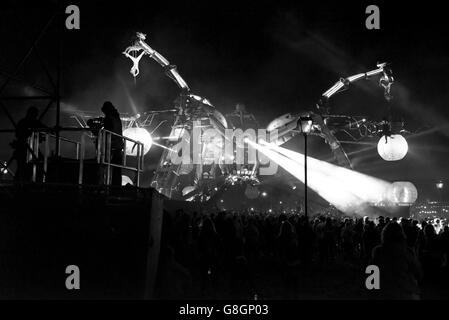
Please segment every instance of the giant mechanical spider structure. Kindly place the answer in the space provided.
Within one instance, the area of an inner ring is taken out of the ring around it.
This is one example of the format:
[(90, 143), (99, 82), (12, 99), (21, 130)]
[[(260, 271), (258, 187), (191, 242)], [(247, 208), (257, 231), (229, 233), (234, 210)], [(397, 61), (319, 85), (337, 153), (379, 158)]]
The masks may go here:
[[(179, 97), (175, 101), (173, 109), (162, 111), (149, 111), (125, 120), (127, 127), (137, 126), (142, 127), (148, 126), (157, 114), (163, 112), (173, 113), (173, 122), (171, 126), (171, 132), (165, 143), (165, 147), (150, 185), (168, 197), (176, 199), (206, 201), (220, 189), (230, 183), (243, 182), (253, 186), (259, 184), (259, 178), (257, 172), (258, 163), (248, 164), (237, 170), (234, 166), (224, 162), (209, 164), (174, 164), (169, 160), (172, 149), (183, 137), (183, 132), (193, 130), (195, 124), (200, 123), (203, 129), (212, 128), (222, 133), (228, 128), (228, 121), (206, 98), (193, 94), (187, 83), (178, 72), (176, 66), (172, 64), (146, 42), (146, 35), (142, 33), (137, 33), (134, 42), (122, 53), (133, 62), (130, 72), (136, 78), (139, 74), (139, 63), (143, 57), (148, 56), (157, 62), (180, 89)], [(391, 99), (391, 86), (394, 82), (391, 69), (387, 63), (378, 63), (376, 69), (341, 79), (333, 86), (322, 94), (319, 100), (311, 111), (285, 114), (275, 119), (265, 128), (268, 133), (277, 132), (274, 138), (269, 141), (280, 146), (301, 132), (301, 127), (299, 123), (301, 117), (308, 117), (313, 120), (310, 134), (323, 138), (330, 148), (337, 164), (343, 167), (351, 168), (351, 164), (347, 155), (340, 142), (334, 135), (339, 132), (345, 133), (350, 139), (357, 141), (366, 137), (388, 136), (395, 132), (404, 131), (402, 123), (391, 123), (387, 120), (375, 121), (360, 117), (345, 115), (331, 114), (328, 102), (335, 94), (347, 90), (352, 83), (363, 80), (377, 78), (379, 86), (383, 87), (387, 102)], [(207, 158), (209, 145), (204, 144), (201, 149), (202, 155)]]

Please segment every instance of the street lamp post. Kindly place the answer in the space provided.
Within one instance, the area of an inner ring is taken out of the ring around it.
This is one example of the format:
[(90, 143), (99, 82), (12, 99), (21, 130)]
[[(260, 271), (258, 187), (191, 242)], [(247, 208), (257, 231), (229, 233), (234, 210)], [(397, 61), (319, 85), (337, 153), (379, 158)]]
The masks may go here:
[(304, 202), (305, 217), (308, 218), (308, 201), (307, 197), (308, 193), (307, 174), (307, 135), (310, 133), (312, 125), (312, 118), (310, 117), (300, 117), (299, 122), (300, 120), (300, 127), (304, 137), (304, 186), (305, 190), (304, 197)]
[(305, 217), (308, 218), (308, 201), (307, 197), (308, 193), (307, 174), (307, 133), (303, 132), (304, 140), (304, 178), (305, 192), (304, 196), (305, 206)]

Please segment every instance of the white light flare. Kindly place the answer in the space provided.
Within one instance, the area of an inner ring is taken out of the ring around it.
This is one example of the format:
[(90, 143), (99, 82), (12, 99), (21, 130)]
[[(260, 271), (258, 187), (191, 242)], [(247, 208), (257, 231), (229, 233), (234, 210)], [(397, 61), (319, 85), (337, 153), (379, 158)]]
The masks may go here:
[[(316, 170), (308, 170), (308, 187), (315, 191), (324, 199), (336, 206), (339, 210), (349, 214), (356, 213), (362, 213), (366, 208), (367, 204), (356, 195), (342, 187), (339, 181), (323, 173)], [(304, 171), (302, 166), (298, 166), (297, 162), (281, 154), (274, 151), (267, 147), (262, 146), (251, 141), (248, 142), (248, 143), (281, 166), (291, 174), (304, 183)]]
[[(151, 135), (148, 131), (143, 128), (132, 127), (124, 130), (123, 132), (123, 136), (135, 141), (141, 142), (143, 145), (143, 155), (145, 155), (150, 149), (153, 143)], [(138, 146), (134, 143), (130, 141), (126, 140), (126, 154), (130, 156), (137, 156)]]
[[(401, 204), (392, 200), (392, 183), (351, 170), (309, 157), (307, 157), (308, 165), (308, 186), (326, 200), (342, 211), (348, 214), (366, 214), (370, 209), (370, 205), (380, 203)], [(258, 144), (251, 142), (252, 146), (280, 165), (290, 173), (304, 183), (304, 155), (300, 153), (289, 150), (261, 140)]]
[[(343, 188), (354, 194), (365, 202), (376, 203), (383, 201), (387, 196), (387, 194), (390, 190), (391, 183), (377, 178), (373, 177), (342, 167), (331, 164), (327, 162), (315, 159), (316, 158), (307, 157), (308, 165), (308, 172), (317, 171), (339, 182), (340, 188)], [(262, 144), (288, 157), (296, 162), (303, 167), (304, 165), (304, 155), (300, 153), (289, 150), (261, 140), (261, 144)]]

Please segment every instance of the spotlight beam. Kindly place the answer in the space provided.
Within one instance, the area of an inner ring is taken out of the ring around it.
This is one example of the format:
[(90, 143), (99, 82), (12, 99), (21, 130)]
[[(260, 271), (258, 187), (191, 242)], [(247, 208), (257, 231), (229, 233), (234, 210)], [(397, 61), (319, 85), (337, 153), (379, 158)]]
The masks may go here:
[[(371, 205), (378, 202), (391, 203), (391, 196), (395, 196), (395, 190), (392, 194), (393, 184), (383, 180), (312, 158), (308, 157), (309, 166), (308, 175), (310, 179), (308, 186), (318, 194), (341, 211), (350, 214), (364, 215), (375, 214), (377, 210)], [(302, 166), (304, 165), (303, 155), (298, 153), (260, 140), (260, 144), (249, 142), (250, 145), (278, 164), (295, 177), (304, 183), (304, 175)], [(387, 206), (382, 209), (393, 213), (397, 211), (396, 206), (390, 207)]]
[(176, 152), (176, 150), (172, 149), (158, 143), (157, 143), (153, 140), (152, 144), (154, 145), (170, 151), (172, 152)]
[[(336, 206), (340, 210), (348, 214), (357, 213), (361, 214), (366, 208), (367, 204), (359, 197), (340, 185), (339, 181), (316, 170), (310, 170), (308, 173), (308, 186), (317, 193), (324, 199)], [(267, 147), (257, 144), (252, 141), (247, 142), (256, 149), (264, 154), (273, 161), (274, 161), (295, 177), (304, 183), (304, 173), (302, 168), (297, 165), (299, 163)]]
[[(310, 171), (318, 171), (333, 179), (338, 180), (341, 186), (343, 186), (362, 199), (367, 202), (375, 203), (383, 200), (387, 191), (391, 185), (391, 183), (345, 168), (328, 163), (326, 162), (309, 157), (307, 158)], [(286, 149), (261, 140), (261, 144), (265, 145), (269, 148), (274, 150), (286, 156), (302, 166), (304, 165), (304, 158), (303, 154)]]

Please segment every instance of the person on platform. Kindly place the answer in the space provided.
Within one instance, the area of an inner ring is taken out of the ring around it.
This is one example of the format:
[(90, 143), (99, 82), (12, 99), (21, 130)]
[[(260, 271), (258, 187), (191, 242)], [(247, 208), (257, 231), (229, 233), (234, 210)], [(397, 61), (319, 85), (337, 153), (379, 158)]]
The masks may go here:
[(12, 148), (14, 149), (13, 156), (17, 164), (17, 168), (15, 176), (15, 180), (21, 182), (26, 181), (30, 179), (30, 173), (27, 167), (27, 151), (29, 151), (28, 139), (30, 138), (34, 130), (42, 128), (46, 128), (46, 126), (42, 124), (38, 118), (39, 111), (36, 107), (32, 106), (28, 108), (28, 109), (25, 117), (20, 120), (17, 124), (15, 130), (15, 140), (11, 144)]
[[(105, 114), (104, 121), (104, 129), (112, 132), (118, 135), (122, 135), (122, 124), (119, 113), (112, 103), (107, 100), (103, 105), (101, 111)], [(115, 135), (112, 135), (111, 140), (111, 157), (110, 162), (114, 164), (123, 164), (123, 155), (124, 143), (123, 138), (119, 137)], [(121, 168), (113, 167), (112, 170), (111, 185), (121, 186)]]
[(230, 122), (231, 127), (235, 128), (240, 128), (244, 130), (251, 128), (255, 129), (259, 127), (259, 125), (254, 115), (248, 112), (245, 104), (239, 102), (235, 106), (235, 110), (231, 113), (226, 115), (226, 116)]

